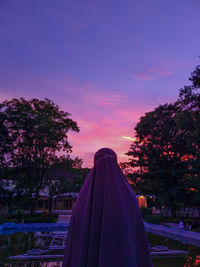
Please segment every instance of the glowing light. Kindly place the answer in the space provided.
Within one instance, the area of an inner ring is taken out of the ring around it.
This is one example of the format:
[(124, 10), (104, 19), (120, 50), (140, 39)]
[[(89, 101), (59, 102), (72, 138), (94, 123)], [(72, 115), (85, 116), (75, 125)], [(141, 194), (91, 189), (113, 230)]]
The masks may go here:
[(132, 181), (128, 179), (129, 184), (134, 184), (133, 181)]
[(147, 204), (146, 197), (142, 195), (138, 197), (138, 203), (140, 208), (143, 207), (147, 208)]
[(136, 139), (137, 138), (133, 138), (129, 136), (121, 136), (121, 138), (127, 140), (131, 141), (135, 141)]
[(144, 199), (145, 197), (141, 195), (142, 196), (137, 197), (140, 199)]
[(196, 189), (194, 188), (190, 188), (191, 191), (196, 191)]

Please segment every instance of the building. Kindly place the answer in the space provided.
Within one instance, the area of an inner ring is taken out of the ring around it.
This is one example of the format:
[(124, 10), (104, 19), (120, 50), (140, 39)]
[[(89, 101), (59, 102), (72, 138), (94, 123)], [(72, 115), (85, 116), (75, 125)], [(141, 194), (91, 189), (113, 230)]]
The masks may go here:
[[(52, 212), (56, 213), (60, 213), (62, 211), (72, 210), (76, 200), (78, 196), (78, 193), (63, 193), (65, 194), (56, 195), (52, 197)], [(51, 203), (50, 197), (49, 195), (45, 193), (41, 193), (39, 199), (37, 207), (38, 212), (40, 210), (49, 209), (50, 201)]]

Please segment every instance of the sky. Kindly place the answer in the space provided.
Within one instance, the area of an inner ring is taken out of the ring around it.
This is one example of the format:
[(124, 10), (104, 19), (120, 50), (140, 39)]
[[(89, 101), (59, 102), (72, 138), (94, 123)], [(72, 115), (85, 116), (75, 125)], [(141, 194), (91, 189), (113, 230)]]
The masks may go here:
[(58, 0), (0, 0), (0, 101), (19, 97), (44, 99), (49, 98), (70, 114), (72, 119), (76, 121), (80, 129), (80, 133), (69, 133), (69, 141), (73, 148), (72, 157), (78, 156), (84, 160), (84, 166), (92, 167), (94, 153), (101, 147), (109, 147), (115, 150), (118, 155), (118, 162), (127, 161), (126, 154), (134, 137), (134, 128), (141, 116), (160, 105), (177, 99), (179, 89), (189, 84), (190, 74), (200, 62), (200, 0), (143, 0), (139, 1), (133, 0)]

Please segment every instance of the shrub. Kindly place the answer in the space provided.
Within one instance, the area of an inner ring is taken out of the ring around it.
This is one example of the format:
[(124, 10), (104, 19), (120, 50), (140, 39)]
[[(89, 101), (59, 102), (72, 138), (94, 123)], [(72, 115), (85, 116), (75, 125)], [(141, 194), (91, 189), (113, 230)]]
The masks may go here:
[(38, 215), (30, 217), (24, 218), (24, 223), (45, 223), (52, 222), (56, 222), (57, 220), (58, 215), (50, 215), (45, 217), (40, 214), (39, 213), (39, 217)]
[(148, 215), (144, 217), (144, 221), (147, 222), (154, 224), (162, 224), (164, 222), (164, 218), (162, 216), (158, 216)]
[(151, 208), (147, 208), (143, 207), (141, 208), (140, 209), (143, 217), (144, 217), (148, 215), (152, 215), (152, 209)]
[(44, 217), (43, 214), (35, 214), (31, 217), (28, 215), (23, 215), (25, 216), (20, 215), (20, 218), (18, 214), (16, 214), (12, 216), (10, 215), (0, 217), (0, 224), (2, 224), (6, 222), (13, 222), (17, 223), (21, 222), (28, 223), (33, 223), (56, 222), (59, 215), (55, 214), (48, 215)]

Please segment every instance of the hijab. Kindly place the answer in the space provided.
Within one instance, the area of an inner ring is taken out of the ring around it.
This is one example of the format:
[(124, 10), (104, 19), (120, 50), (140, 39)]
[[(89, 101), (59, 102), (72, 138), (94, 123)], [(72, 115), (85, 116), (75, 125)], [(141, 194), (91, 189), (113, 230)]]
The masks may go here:
[(115, 152), (108, 148), (102, 148), (95, 153), (94, 160), (94, 165), (87, 177), (81, 189), (73, 210), (68, 233), (67, 242), (64, 258), (63, 267), (153, 267), (143, 221), (138, 204), (136, 196), (125, 177), (121, 171), (117, 163), (117, 156)]

